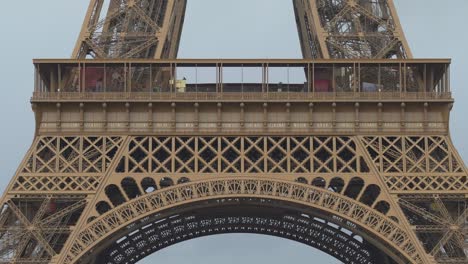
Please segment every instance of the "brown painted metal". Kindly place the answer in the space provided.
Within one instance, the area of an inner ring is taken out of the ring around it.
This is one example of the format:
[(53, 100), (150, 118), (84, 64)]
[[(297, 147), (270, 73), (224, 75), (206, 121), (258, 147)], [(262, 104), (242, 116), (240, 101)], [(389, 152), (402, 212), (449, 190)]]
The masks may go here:
[[(367, 58), (371, 59), (392, 58), (413, 58), (400, 24), (393, 0), (380, 0), (376, 1), (360, 0), (312, 0), (308, 1), (300, 0), (293, 0), (296, 20), (304, 59), (344, 59)], [(133, 0), (125, 1), (111, 0), (108, 10), (103, 9), (104, 0), (92, 0), (90, 4), (84, 23), (73, 54), (73, 58), (84, 58), (88, 55), (94, 58), (139, 58), (172, 59), (176, 58), (185, 15), (186, 0), (168, 0), (164, 1), (150, 0)]]
[(311, 1), (293, 0), (300, 39), (304, 58), (312, 58), (339, 59), (370, 58), (374, 59), (387, 58), (413, 58), (405, 37), (394, 5), (392, 0), (373, 1), (359, 0), (345, 0), (341, 1), (327, 0), (315, 0)]
[[(450, 59), (412, 59), (392, 1), (336, 0), (293, 1), (304, 58), (300, 60), (176, 60), (186, 5), (186, 0), (110, 0), (108, 8), (103, 0), (92, 0), (75, 49), (73, 59), (35, 59), (35, 83), (32, 104), (36, 119), (35, 139), (2, 198), (0, 216), (0, 263), (132, 263), (166, 246), (203, 235), (238, 232), (276, 235), (315, 247), (347, 263), (467, 263), (468, 170), (451, 142), (449, 131), (449, 117), (453, 102), (450, 86)], [(227, 72), (234, 69), (261, 72), (257, 82), (227, 82)], [(198, 82), (198, 69), (212, 69), (211, 82)], [(274, 72), (280, 68), (288, 73), (287, 82), (275, 80)], [(291, 68), (304, 75), (300, 81), (288, 79)], [(196, 72), (194, 80), (180, 73), (188, 69)]]

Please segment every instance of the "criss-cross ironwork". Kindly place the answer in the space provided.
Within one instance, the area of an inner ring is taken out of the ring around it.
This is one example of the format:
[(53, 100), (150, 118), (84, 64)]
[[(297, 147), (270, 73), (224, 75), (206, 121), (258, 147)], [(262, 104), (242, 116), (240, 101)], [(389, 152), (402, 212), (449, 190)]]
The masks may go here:
[(72, 59), (35, 59), (34, 91), (31, 101), (36, 123), (35, 138), (1, 200), (0, 219), (0, 263), (134, 263), (161, 249), (193, 238), (226, 233), (256, 233), (286, 238), (314, 247), (346, 263), (467, 263), (468, 170), (449, 138), (449, 119), (454, 100), (450, 90), (450, 59), (413, 59), (404, 35), (392, 0), (292, 0), (304, 59), (204, 59), (176, 60), (187, 0), (91, 0)]

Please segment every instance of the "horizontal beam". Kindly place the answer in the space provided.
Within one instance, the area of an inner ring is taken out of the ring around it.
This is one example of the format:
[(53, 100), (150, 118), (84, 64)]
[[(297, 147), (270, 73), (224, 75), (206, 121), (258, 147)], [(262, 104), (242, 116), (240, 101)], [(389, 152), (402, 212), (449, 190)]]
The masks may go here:
[(437, 58), (415, 59), (317, 59), (313, 60), (309, 59), (157, 59), (88, 59), (48, 59), (34, 59), (33, 64), (75, 64), (79, 63), (94, 64), (100, 64), (104, 63), (109, 64), (118, 63), (158, 63), (187, 64), (245, 64), (268, 63), (288, 64), (301, 63), (322, 63), (326, 64), (347, 63), (387, 63), (391, 64), (410, 63), (435, 63), (450, 64), (452, 59), (446, 58)]
[(255, 93), (205, 93), (201, 92), (197, 93), (161, 93), (157, 92), (111, 93), (46, 93), (38, 92), (33, 94), (32, 98), (32, 102), (61, 102), (65, 101), (70, 102), (147, 102), (156, 101), (179, 102), (260, 102), (286, 102), (342, 102), (419, 102), (439, 102), (452, 103), (453, 101), (451, 92), (443, 93), (413, 93), (409, 92), (399, 93), (387, 93), (383, 92), (379, 93), (363, 92), (336, 93), (330, 92), (329, 93), (313, 92), (306, 93), (302, 92), (280, 93), (275, 92)]

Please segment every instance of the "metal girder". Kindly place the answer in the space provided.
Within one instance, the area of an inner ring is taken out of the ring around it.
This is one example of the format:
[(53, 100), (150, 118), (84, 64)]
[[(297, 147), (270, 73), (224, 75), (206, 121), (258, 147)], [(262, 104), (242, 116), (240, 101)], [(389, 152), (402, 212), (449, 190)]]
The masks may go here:
[(60, 219), (69, 214), (86, 206), (86, 200), (81, 200), (71, 205), (48, 217), (43, 219), (38, 223), (41, 225), (41, 229), (43, 229), (49, 224), (54, 222), (55, 221)]
[(41, 209), (37, 212), (33, 222), (30, 222), (24, 215), (19, 208), (15, 205), (13, 201), (9, 200), (7, 203), (9, 207), (13, 212), (25, 228), (25, 231), (29, 231), (23, 238), (20, 243), (17, 249), (15, 257), (17, 258), (21, 257), (21, 255), (28, 242), (29, 242), (30, 236), (34, 237), (48, 253), (50, 256), (54, 256), (57, 254), (54, 250), (49, 244), (49, 242), (45, 240), (41, 233), (35, 230), (34, 226), (36, 226), (42, 216), (45, 209), (44, 204), (48, 204), (49, 200), (45, 199), (41, 205)]
[[(463, 207), (461, 213), (458, 214), (455, 220), (452, 216), (453, 211), (449, 211), (443, 197), (439, 195), (427, 196), (423, 200), (422, 197), (416, 197), (416, 202), (428, 205), (432, 210), (425, 209), (400, 197), (399, 201), (401, 206), (416, 214), (420, 219), (429, 220), (431, 224), (424, 224), (415, 218), (409, 213), (407, 213), (408, 218), (416, 219), (412, 221), (419, 221), (415, 224), (414, 229), (419, 235), (427, 246), (430, 254), (440, 260), (446, 261), (450, 259), (461, 258), (465, 257), (466, 246), (465, 242), (466, 236), (465, 232), (468, 213), (468, 208), (464, 199), (459, 197), (458, 199)], [(447, 202), (452, 203), (455, 201), (450, 196)], [(428, 246), (432, 244), (432, 247)]]
[[(125, 1), (111, 0), (106, 15), (103, 6), (104, 0), (97, 0), (91, 2), (79, 37), (73, 55), (74, 58), (84, 58), (89, 55), (95, 58), (151, 58), (155, 59), (170, 58), (175, 58), (176, 53), (165, 52), (171, 50), (170, 45), (178, 47), (182, 27), (182, 23), (184, 14), (180, 12), (185, 10), (186, 0), (131, 0)], [(173, 27), (175, 23), (178, 27)]]
[(304, 58), (316, 58), (332, 59), (345, 58), (349, 59), (356, 58), (411, 58), (412, 56), (399, 21), (397, 13), (392, 0), (365, 1), (351, 0), (312, 0), (306, 1), (294, 0), (296, 15), (299, 31)]
[[(360, 0), (293, 0), (298, 32), (300, 37), (303, 57), (308, 59), (371, 58), (412, 58), (411, 52), (404, 35), (392, 0), (378, 0), (374, 1)], [(185, 16), (186, 0), (142, 0), (112, 1), (104, 18), (99, 21), (99, 14), (103, 13), (103, 0), (92, 0), (80, 35), (73, 56), (75, 58), (83, 58), (87, 55), (91, 55), (96, 58), (142, 58), (167, 59), (176, 57)], [(134, 33), (145, 33), (150, 35), (144, 37), (136, 38)]]
[[(236, 232), (269, 234), (291, 239), (314, 246), (348, 263), (371, 263), (370, 250), (382, 257), (375, 263), (466, 263), (467, 203), (466, 199), (468, 171), (450, 141), (447, 130), (432, 129), (428, 120), (445, 113), (452, 102), (450, 94), (437, 104), (429, 102), (427, 87), (420, 94), (407, 95), (408, 77), (421, 82), (410, 66), (412, 55), (405, 38), (392, 0), (292, 0), (304, 59), (342, 59), (301, 64), (307, 75), (316, 75), (315, 65), (332, 65), (329, 79), (336, 87), (335, 63), (352, 63), (351, 75), (341, 76), (352, 80), (353, 96), (336, 103), (339, 93), (334, 90), (332, 98), (316, 95), (314, 80), (321, 79), (308, 76), (305, 84), (313, 87), (305, 105), (292, 102), (293, 96), (268, 92), (269, 81), (262, 81), (262, 92), (249, 94), (249, 100), (222, 92), (222, 67), (217, 66), (216, 97), (203, 101), (187, 93), (159, 94), (160, 99), (149, 89), (151, 101), (139, 93), (141, 104), (132, 104), (132, 58), (161, 59), (174, 71), (182, 61), (176, 59), (185, 14), (186, 0), (111, 0), (106, 10), (105, 0), (91, 0), (73, 55), (78, 61), (72, 76), (61, 76), (61, 66), (45, 75), (53, 85), (52, 79), (71, 78), (86, 82), (86, 68), (92, 64), (81, 60), (90, 56), (102, 64), (120, 63), (127, 78), (124, 91), (74, 98), (79, 88), (68, 93), (49, 87), (57, 96), (57, 101), (33, 101), (38, 121), (46, 111), (46, 123), (37, 130), (37, 137), (14, 177), (2, 201), (5, 206), (0, 213), (0, 262), (17, 263), (75, 263), (88, 258), (98, 263), (108, 257), (109, 263), (121, 257), (132, 262), (171, 244), (208, 234)], [(373, 84), (386, 84), (385, 76), (392, 76), (396, 90), (386, 95), (376, 92), (372, 101), (359, 101), (356, 96), (369, 96), (356, 90), (369, 74)], [(449, 79), (444, 77), (434, 89), (449, 93)], [(239, 113), (239, 128), (225, 127), (223, 121), (236, 117)], [(207, 134), (207, 112), (217, 122)], [(271, 115), (284, 117), (284, 127), (272, 122)], [(294, 127), (296, 117), (308, 119), (304, 126)], [(376, 60), (397, 58), (398, 70), (388, 66), (390, 60)], [(274, 61), (261, 63), (264, 76)], [(376, 73), (366, 72), (366, 63), (375, 64)], [(178, 75), (173, 73), (165, 79), (173, 86)], [(157, 69), (147, 74), (152, 78), (166, 73)], [(236, 204), (234, 212), (226, 212), (226, 204)], [(199, 213), (213, 203), (220, 208)], [(86, 118), (102, 123), (98, 130)], [(241, 206), (259, 200), (254, 209)], [(392, 112), (388, 116), (383, 107), (395, 110), (400, 119)], [(47, 91), (46, 84), (41, 83), (37, 91)], [(277, 60), (280, 66), (294, 62)], [(448, 63), (440, 67), (448, 74)], [(177, 96), (185, 96), (179, 107)], [(424, 83), (428, 72), (424, 63)], [(263, 130), (247, 124), (260, 124)], [(223, 95), (230, 98), (224, 105)], [(224, 107), (236, 105), (227, 112)], [(211, 104), (209, 111), (200, 111)], [(400, 127), (394, 130), (395, 119)], [(134, 60), (137, 65), (146, 60)], [(212, 65), (224, 65), (211, 60)], [(154, 132), (156, 126), (164, 132)], [(175, 133), (183, 127), (184, 133)], [(220, 133), (227, 128), (230, 133)]]

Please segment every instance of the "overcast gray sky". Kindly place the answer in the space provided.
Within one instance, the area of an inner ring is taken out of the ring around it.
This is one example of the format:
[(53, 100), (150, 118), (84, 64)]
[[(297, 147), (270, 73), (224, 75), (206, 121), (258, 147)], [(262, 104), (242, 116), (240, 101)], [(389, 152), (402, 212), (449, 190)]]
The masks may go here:
[[(29, 0), (25, 1), (3, 1), (0, 11), (0, 82), (3, 91), (0, 112), (1, 135), (0, 140), (0, 191), (5, 188), (32, 141), (34, 129), (34, 121), (29, 101), (33, 89), (32, 58), (65, 58), (70, 57), (88, 4), (88, 0)], [(291, 0), (189, 0), (179, 57), (184, 58), (301, 58)], [(468, 54), (467, 50), (468, 34), (465, 29), (468, 0), (395, 0), (406, 35), (415, 57), (420, 58), (453, 58), (452, 73), (452, 87), (456, 101), (451, 122), (452, 138), (466, 162), (468, 155), (468, 141), (466, 137), (468, 121), (465, 115), (468, 111), (468, 90), (465, 86), (468, 82)], [(280, 239), (260, 236), (232, 235), (223, 235), (185, 242), (161, 251), (145, 259), (143, 263), (163, 263), (167, 264), (200, 263), (210, 264), (219, 263), (279, 263), (305, 261), (309, 263), (338, 263), (331, 258), (306, 246)]]

